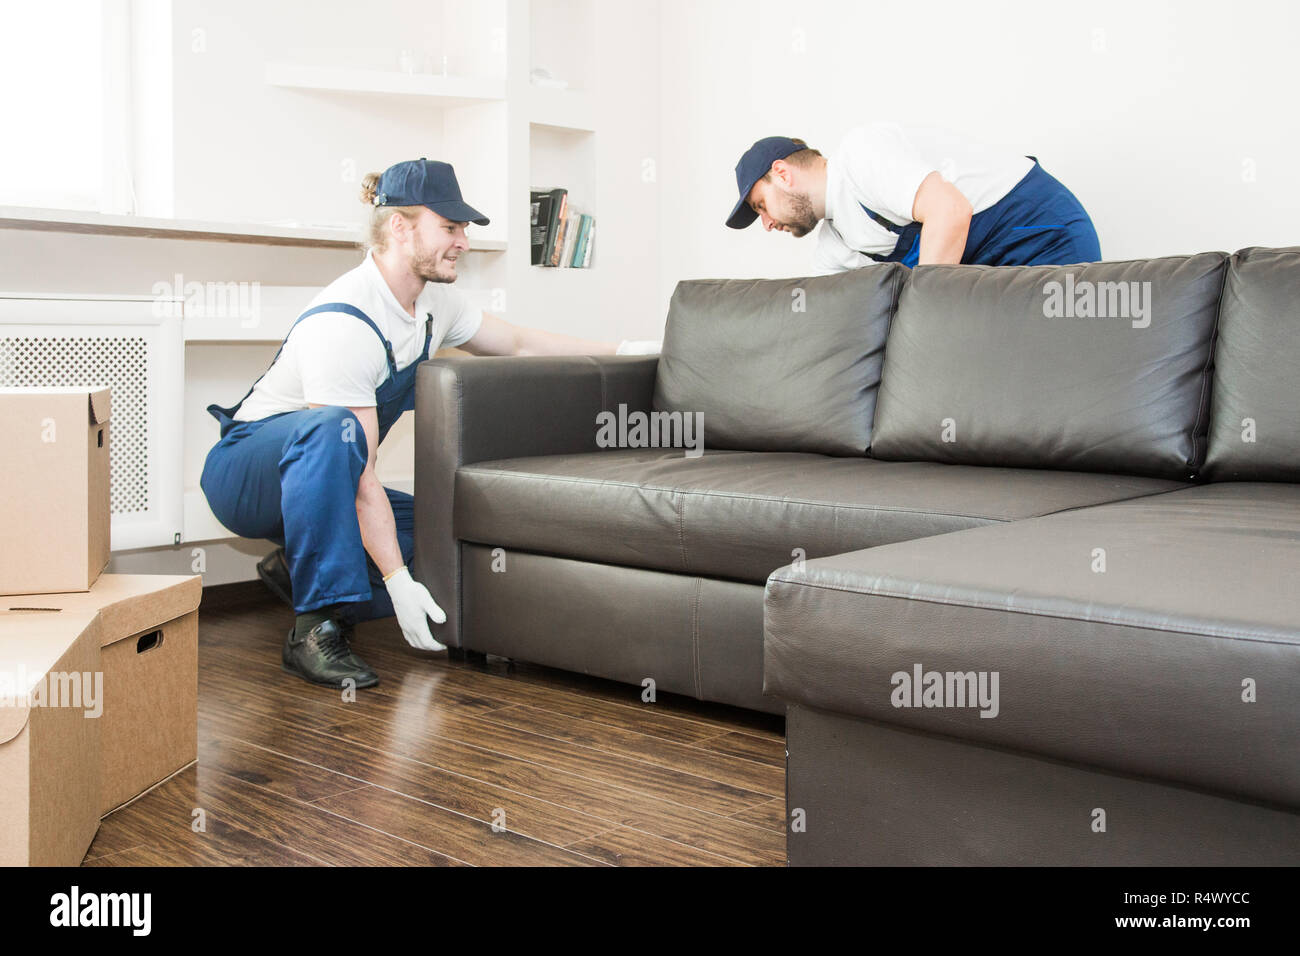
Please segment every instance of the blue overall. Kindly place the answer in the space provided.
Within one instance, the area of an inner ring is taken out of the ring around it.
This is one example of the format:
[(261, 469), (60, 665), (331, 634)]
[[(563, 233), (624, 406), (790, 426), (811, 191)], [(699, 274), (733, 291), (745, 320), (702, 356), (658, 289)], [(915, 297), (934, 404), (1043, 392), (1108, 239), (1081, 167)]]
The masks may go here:
[[(295, 612), (300, 613), (344, 603), (339, 616), (355, 622), (394, 614), (380, 571), (364, 550), (356, 510), (357, 487), (367, 459), (367, 439), (359, 420), (348, 408), (329, 406), (279, 413), (254, 421), (235, 421), (234, 416), (257, 384), (230, 409), (211, 404), (207, 409), (220, 423), (220, 441), (208, 452), (200, 483), (214, 514), (225, 527), (243, 537), (269, 539), (284, 547), (291, 578)], [(305, 311), (294, 324), (323, 311), (349, 314), (369, 325), (384, 345), (390, 374), (375, 392), (380, 442), (403, 412), (414, 408), (414, 383), (419, 360), (398, 371), (390, 343), (368, 316), (352, 305), (331, 302)], [(413, 499), (409, 494), (385, 488), (393, 510), (402, 559), (410, 565), (413, 555)], [(423, 356), (427, 358), (431, 341), (432, 317), (427, 318)]]
[[(1050, 264), (1070, 264), (1100, 260), (1099, 241), (1091, 219), (1077, 199), (1065, 186), (1045, 171), (1033, 156), (1034, 166), (1011, 191), (992, 206), (972, 216), (961, 262), (965, 264), (1007, 265)], [(917, 265), (922, 224), (916, 221), (901, 227), (860, 203), (862, 208), (874, 221), (899, 237), (894, 250), (889, 255), (865, 254), (878, 262), (900, 262), (910, 268)]]

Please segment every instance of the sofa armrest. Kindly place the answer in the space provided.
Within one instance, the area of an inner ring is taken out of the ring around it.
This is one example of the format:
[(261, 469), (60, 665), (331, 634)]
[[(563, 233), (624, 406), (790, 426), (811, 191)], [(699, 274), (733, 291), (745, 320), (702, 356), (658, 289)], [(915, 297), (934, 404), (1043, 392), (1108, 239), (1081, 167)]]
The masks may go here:
[(434, 634), (447, 645), (461, 647), (461, 580), (460, 547), (453, 528), (453, 497), (456, 471), (461, 465), (506, 458), (598, 451), (596, 415), (625, 403), (629, 411), (651, 410), (658, 356), (568, 356), (560, 357), (443, 357), (423, 362), (416, 375), (414, 512), (415, 530), (413, 577), (424, 584), (447, 614), (447, 622)]

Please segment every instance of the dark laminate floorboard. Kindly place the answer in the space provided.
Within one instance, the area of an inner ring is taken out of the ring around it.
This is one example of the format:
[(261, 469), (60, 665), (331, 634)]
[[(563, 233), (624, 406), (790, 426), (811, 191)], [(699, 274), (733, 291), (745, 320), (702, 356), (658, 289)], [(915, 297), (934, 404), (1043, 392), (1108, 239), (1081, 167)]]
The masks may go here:
[[(784, 738), (781, 718), (663, 694), (652, 704), (641, 702), (639, 688), (499, 658), (467, 663), (408, 648), (392, 620), (362, 623), (353, 646), (381, 674), (381, 684), (349, 698), (336, 690), (309, 685), (279, 669), (280, 644), (293, 616), (256, 583), (206, 589), (200, 611), (199, 762), (105, 819), (85, 861), (88, 866), (244, 865), (782, 865), (785, 859)], [(194, 827), (195, 810), (202, 810), (203, 828)]]

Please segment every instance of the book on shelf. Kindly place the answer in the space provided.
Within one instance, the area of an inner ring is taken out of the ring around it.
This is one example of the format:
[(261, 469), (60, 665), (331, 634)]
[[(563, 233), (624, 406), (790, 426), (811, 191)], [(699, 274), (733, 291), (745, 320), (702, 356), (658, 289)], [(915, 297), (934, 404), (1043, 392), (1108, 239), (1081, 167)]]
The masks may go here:
[(558, 188), (535, 188), (530, 191), (530, 262), (534, 265), (563, 268), (584, 268), (590, 266), (595, 217), (576, 208), (570, 201), (567, 189)]
[(551, 240), (552, 245), (550, 254), (546, 263), (551, 267), (560, 267), (565, 239), (569, 220), (566, 197), (562, 202), (562, 209), (557, 221), (554, 235)]
[(586, 263), (585, 253), (589, 242), (593, 216), (583, 213), (581, 219), (571, 262), (572, 266), (576, 268), (585, 267)]
[(558, 206), (553, 216), (554, 224), (548, 240), (550, 244), (547, 262), (551, 267), (558, 267), (560, 259), (565, 232), (568, 220), (569, 206), (569, 196), (566, 189), (558, 198)]
[(551, 216), (553, 197), (551, 190), (532, 190), (530, 196), (531, 209), (530, 214), (530, 242), (531, 264), (539, 265), (543, 262), (547, 240), (551, 225)]
[(567, 190), (563, 188), (533, 189), (530, 194), (531, 208), (530, 262), (535, 265), (554, 265), (556, 242), (560, 225), (566, 213), (567, 201)]
[(571, 209), (566, 222), (566, 230), (564, 246), (561, 256), (561, 267), (570, 268), (574, 266), (575, 255), (580, 235), (583, 216), (577, 209)]
[(580, 251), (584, 228), (587, 218), (585, 214), (577, 213), (574, 223), (574, 240), (571, 247), (566, 252), (566, 265), (570, 267), (580, 267)]

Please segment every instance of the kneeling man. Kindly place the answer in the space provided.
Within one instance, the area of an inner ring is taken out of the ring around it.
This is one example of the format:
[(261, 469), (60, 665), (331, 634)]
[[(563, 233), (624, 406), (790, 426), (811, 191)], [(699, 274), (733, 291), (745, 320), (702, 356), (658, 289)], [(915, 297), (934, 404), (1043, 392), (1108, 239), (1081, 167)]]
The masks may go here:
[(234, 407), (208, 406), (220, 425), (220, 439), (207, 455), (200, 484), (218, 521), (240, 536), (273, 540), (282, 546), (259, 566), (259, 573), (297, 612), (282, 649), (283, 668), (317, 684), (366, 687), (379, 683), (377, 674), (350, 650), (348, 633), (357, 621), (395, 615), (404, 638), (417, 649), (443, 650), (428, 626), (445, 622), (445, 615), (426, 588), (410, 576), (414, 535), (413, 496), (383, 486), (375, 474), (376, 450), (401, 414), (414, 408), (416, 368), (440, 347), (459, 346), (476, 355), (601, 354), (657, 351), (657, 343), (605, 343), (515, 326), (480, 310), (454, 286), (459, 257), (468, 250), (467, 223), (488, 224), (488, 219), (464, 202), (451, 165), (423, 159), (401, 163), (364, 179), (362, 200), (370, 207), (369, 248), (362, 263), (324, 288), (291, 328), (271, 365)]

